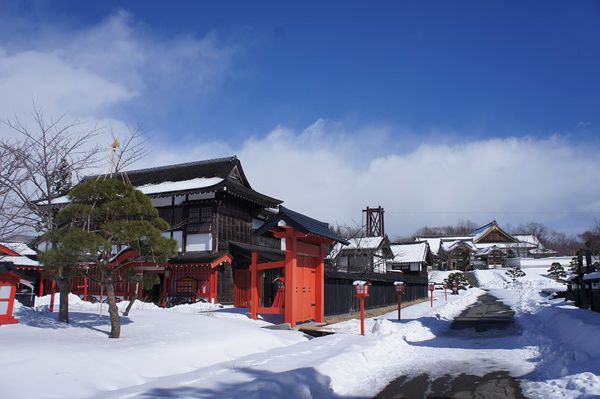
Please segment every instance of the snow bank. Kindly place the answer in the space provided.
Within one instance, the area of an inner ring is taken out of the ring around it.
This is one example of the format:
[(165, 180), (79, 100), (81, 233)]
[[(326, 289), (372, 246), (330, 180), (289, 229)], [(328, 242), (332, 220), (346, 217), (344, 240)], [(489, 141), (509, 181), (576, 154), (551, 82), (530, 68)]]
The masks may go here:
[(474, 273), (478, 281), (480, 288), (487, 289), (491, 289), (504, 288), (513, 280), (506, 276), (506, 270), (491, 269), (489, 270), (475, 270)]
[[(249, 319), (236, 309), (216, 309), (207, 313), (191, 313), (192, 305), (165, 310), (154, 305), (137, 301), (129, 317), (122, 317), (121, 338), (115, 340), (107, 339), (110, 327), (106, 304), (103, 305), (103, 316), (98, 316), (99, 304), (86, 303), (73, 294), (70, 299), (70, 324), (57, 323), (58, 295), (56, 299), (54, 314), (48, 312), (49, 296), (40, 299), (33, 310), (17, 304), (14, 311), (21, 324), (0, 327), (0, 340), (3, 354), (0, 358), (0, 381), (3, 397), (35, 398), (88, 397), (99, 392), (142, 384), (157, 378), (183, 373), (225, 362), (231, 362), (241, 357), (307, 341), (307, 337), (297, 331), (277, 331), (259, 328), (269, 323)], [(35, 376), (35, 384), (29, 383), (31, 376)], [(120, 303), (119, 308), (123, 310), (127, 303)]]
[(551, 257), (535, 259), (533, 258), (511, 258), (507, 259), (507, 267), (515, 267), (523, 269), (530, 268), (545, 268), (546, 270), (550, 267), (552, 263), (560, 263), (566, 270), (569, 266), (572, 259), (570, 255), (565, 257)]

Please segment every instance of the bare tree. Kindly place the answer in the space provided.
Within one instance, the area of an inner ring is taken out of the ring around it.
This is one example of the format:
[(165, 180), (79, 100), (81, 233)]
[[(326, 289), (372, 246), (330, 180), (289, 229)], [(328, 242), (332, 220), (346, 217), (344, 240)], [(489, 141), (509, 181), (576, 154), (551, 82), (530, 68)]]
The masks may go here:
[(126, 125), (127, 131), (125, 135), (120, 139), (114, 134), (111, 127), (111, 132), (113, 139), (113, 153), (111, 165), (111, 173), (118, 173), (122, 172), (136, 162), (146, 157), (149, 153), (147, 146), (147, 142), (143, 134), (143, 128), (140, 122), (136, 126)]
[(10, 186), (5, 183), (9, 181), (14, 182), (22, 178), (18, 172), (16, 159), (13, 155), (11, 148), (0, 142), (0, 238), (5, 238), (12, 234), (16, 233), (19, 229), (19, 225), (15, 220), (15, 216), (20, 213), (20, 210), (14, 196), (10, 190)]
[[(46, 118), (41, 110), (34, 104), (33, 117), (33, 127), (28, 126), (17, 117), (1, 122), (18, 135), (15, 140), (4, 140), (1, 145), (10, 159), (10, 163), (14, 168), (14, 174), (0, 174), (0, 186), (10, 194), (13, 228), (45, 234), (53, 231), (56, 227), (57, 200), (69, 191), (73, 181), (79, 180), (85, 172), (96, 166), (102, 154), (100, 146), (93, 144), (101, 129), (97, 127), (89, 128), (82, 123), (67, 121), (64, 115), (56, 119)], [(54, 268), (50, 265), (45, 265), (46, 269), (55, 279), (60, 290), (61, 297), (59, 315), (59, 321), (68, 322), (68, 294), (70, 290), (70, 276), (61, 268)]]
[(425, 226), (421, 228), (416, 231), (413, 238), (416, 237), (423, 236), (421, 237), (462, 236), (468, 234), (479, 226), (473, 222), (469, 220), (459, 220), (456, 224), (452, 225), (448, 225), (436, 227)]

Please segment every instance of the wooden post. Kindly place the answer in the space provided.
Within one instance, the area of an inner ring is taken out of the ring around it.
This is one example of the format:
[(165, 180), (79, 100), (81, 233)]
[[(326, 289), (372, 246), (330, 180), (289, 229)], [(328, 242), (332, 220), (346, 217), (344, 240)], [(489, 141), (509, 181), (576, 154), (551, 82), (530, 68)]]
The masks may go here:
[(88, 278), (86, 275), (84, 278), (84, 301), (88, 301), (88, 289), (89, 283)]
[(398, 314), (397, 316), (399, 322), (401, 319), (401, 307), (402, 297), (402, 293), (399, 292), (397, 293), (398, 297), (398, 308), (397, 310)]
[(297, 254), (296, 256), (296, 238), (292, 232), (286, 236), (285, 283), (285, 321), (293, 327), (296, 327), (296, 309), (298, 305), (295, 300), (296, 282)]
[(50, 312), (52, 312), (54, 311), (55, 293), (56, 287), (56, 283), (54, 279), (53, 278), (51, 285), (51, 295), (50, 308)]
[(258, 294), (258, 272), (257, 268), (258, 262), (258, 252), (252, 252), (251, 256), (250, 275), (251, 273), (250, 292), (250, 314), (252, 319), (257, 320), (258, 318), (258, 303), (259, 299)]

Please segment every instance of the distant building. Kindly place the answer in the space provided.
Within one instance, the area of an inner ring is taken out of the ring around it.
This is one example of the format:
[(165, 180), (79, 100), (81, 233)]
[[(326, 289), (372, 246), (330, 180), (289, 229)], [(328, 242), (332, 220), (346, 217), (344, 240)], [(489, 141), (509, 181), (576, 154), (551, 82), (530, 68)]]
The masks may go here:
[(394, 244), (390, 246), (394, 256), (394, 258), (387, 261), (387, 272), (399, 272), (407, 274), (420, 275), (418, 274), (427, 273), (427, 267), (432, 264), (432, 255), (428, 243), (424, 241), (425, 242)]
[(355, 273), (355, 272), (364, 273), (386, 273), (387, 269), (386, 262), (394, 258), (394, 255), (390, 247), (390, 242), (387, 236), (379, 237), (366, 237), (349, 239), (350, 245), (343, 247), (339, 244), (334, 250), (336, 255), (337, 271)]
[(518, 257), (538, 257), (555, 255), (556, 251), (545, 249), (535, 235), (527, 234), (511, 235), (500, 227), (495, 220), (476, 229), (464, 236), (416, 237), (416, 241), (426, 241), (430, 247), (436, 267), (443, 270), (471, 270), (475, 268), (491, 268), (504, 266), (507, 258)]

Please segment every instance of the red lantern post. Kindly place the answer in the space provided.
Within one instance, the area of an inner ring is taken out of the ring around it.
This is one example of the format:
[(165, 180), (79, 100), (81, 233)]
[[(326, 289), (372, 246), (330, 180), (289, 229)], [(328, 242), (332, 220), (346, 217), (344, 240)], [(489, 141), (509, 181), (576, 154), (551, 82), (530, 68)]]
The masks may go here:
[(398, 321), (402, 320), (401, 319), (401, 306), (402, 296), (404, 292), (405, 286), (404, 282), (394, 282), (395, 287), (398, 301)]
[(435, 284), (433, 283), (429, 283), (430, 299), (430, 307), (434, 306), (433, 305), (433, 295), (435, 288)]
[(364, 299), (369, 296), (368, 288), (371, 283), (364, 281), (358, 280), (353, 283), (355, 287), (355, 294), (359, 299), (360, 308), (361, 330), (361, 335), (365, 336), (364, 331), (364, 324), (365, 314)]
[(447, 282), (444, 282), (443, 285), (445, 297), (446, 302), (447, 300), (447, 290), (448, 286)]

